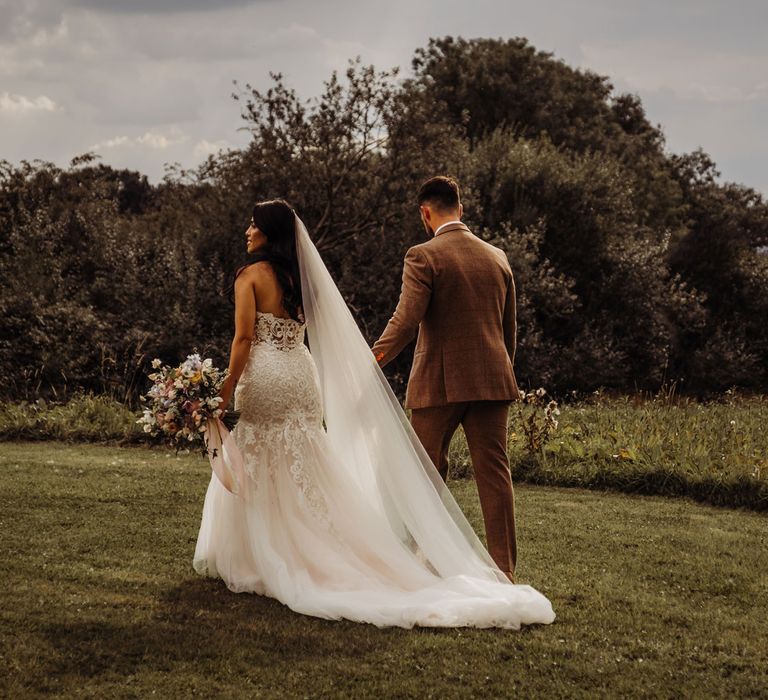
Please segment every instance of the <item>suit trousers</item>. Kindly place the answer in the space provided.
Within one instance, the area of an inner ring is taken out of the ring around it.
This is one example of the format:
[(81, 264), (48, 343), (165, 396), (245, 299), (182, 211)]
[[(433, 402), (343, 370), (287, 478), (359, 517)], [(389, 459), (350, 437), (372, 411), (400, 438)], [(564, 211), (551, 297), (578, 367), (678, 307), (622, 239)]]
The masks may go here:
[(484, 520), (488, 550), (493, 559), (502, 571), (508, 574), (514, 574), (517, 556), (514, 504), (514, 497), (507, 451), (507, 434), (509, 401), (475, 401), (412, 409), (411, 424), (423, 446), (445, 482), (448, 475), (448, 450), (452, 437), (459, 425), (463, 426), (468, 445)]

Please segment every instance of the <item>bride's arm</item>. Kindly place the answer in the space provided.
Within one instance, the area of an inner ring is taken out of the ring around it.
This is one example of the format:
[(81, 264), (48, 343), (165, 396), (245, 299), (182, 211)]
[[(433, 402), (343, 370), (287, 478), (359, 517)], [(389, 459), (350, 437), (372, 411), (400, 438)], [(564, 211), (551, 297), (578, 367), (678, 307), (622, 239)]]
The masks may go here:
[(256, 311), (254, 276), (251, 267), (239, 275), (235, 281), (235, 332), (231, 347), (228, 376), (223, 383), (220, 395), (223, 400), (221, 407), (226, 409), (231, 401), (237, 383), (248, 359), (251, 343), (253, 339)]

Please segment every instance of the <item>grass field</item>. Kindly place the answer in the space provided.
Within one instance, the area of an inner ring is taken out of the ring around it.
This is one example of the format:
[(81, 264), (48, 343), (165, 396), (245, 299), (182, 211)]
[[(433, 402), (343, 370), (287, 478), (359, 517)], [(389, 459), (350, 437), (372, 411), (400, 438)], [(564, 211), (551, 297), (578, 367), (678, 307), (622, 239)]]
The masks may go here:
[[(516, 487), (521, 559), (518, 577), (550, 596), (559, 619), (552, 625), (527, 628), (520, 632), (462, 629), (389, 629), (299, 616), (272, 600), (248, 594), (231, 594), (220, 581), (199, 578), (190, 567), (209, 470), (202, 458), (143, 448), (9, 442), (0, 444), (0, 484), (3, 576), (0, 643), (0, 696), (15, 698), (53, 694), (71, 697), (419, 697), (768, 697), (768, 523), (764, 514), (701, 505), (688, 500), (525, 485)], [(455, 493), (476, 529), (481, 523), (472, 481), (453, 482)]]

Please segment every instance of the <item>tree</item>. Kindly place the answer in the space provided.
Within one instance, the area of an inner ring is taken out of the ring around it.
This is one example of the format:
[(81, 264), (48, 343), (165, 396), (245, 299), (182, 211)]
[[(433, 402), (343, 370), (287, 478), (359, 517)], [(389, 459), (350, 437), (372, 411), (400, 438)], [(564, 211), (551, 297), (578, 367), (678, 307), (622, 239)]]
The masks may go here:
[(417, 50), (413, 63), (416, 83), (422, 86), (427, 103), (440, 105), (451, 123), (463, 125), (471, 143), (475, 144), (502, 127), (530, 140), (544, 137), (556, 146), (581, 153), (599, 152), (611, 156), (623, 166), (623, 176), (631, 190), (639, 223), (655, 228), (674, 228), (680, 225), (685, 213), (681, 195), (664, 153), (664, 138), (660, 128), (649, 123), (638, 97), (626, 94), (612, 95), (613, 87), (607, 77), (570, 67), (550, 53), (538, 51), (523, 38), (506, 40), (483, 39), (467, 40), (450, 37), (431, 39), (427, 47)]
[[(278, 74), (267, 91), (239, 87), (235, 96), (252, 139), (247, 148), (217, 153), (192, 170), (170, 165), (162, 183), (152, 186), (142, 174), (108, 167), (86, 152), (64, 169), (45, 162), (0, 163), (0, 392), (5, 397), (67, 394), (84, 388), (134, 400), (143, 387), (142, 376), (153, 356), (173, 363), (195, 348), (224, 365), (232, 331), (232, 307), (224, 292), (237, 268), (248, 260), (243, 233), (255, 202), (283, 196), (298, 208), (365, 337), (373, 342), (396, 306), (405, 249), (425, 239), (414, 196), (421, 181), (439, 172), (459, 178), (467, 221), (475, 232), (506, 251), (517, 279), (519, 331), (517, 370), (523, 384), (547, 386), (559, 392), (609, 387), (619, 390), (656, 389), (664, 380), (684, 379), (683, 387), (701, 394), (734, 385), (763, 390), (768, 383), (768, 257), (768, 205), (753, 189), (721, 182), (714, 162), (703, 151), (677, 156), (665, 154), (663, 132), (649, 121), (639, 97), (613, 94), (608, 78), (571, 68), (522, 40), (467, 40), (446, 37), (417, 50), (411, 79), (352, 61), (344, 75), (332, 74), (317, 97), (303, 102)], [(396, 388), (402, 392), (410, 366), (407, 351), (386, 369)]]
[(689, 205), (689, 228), (679, 239), (669, 258), (670, 268), (704, 296), (709, 321), (699, 334), (690, 334), (682, 371), (689, 376), (695, 388), (723, 389), (735, 384), (757, 389), (765, 386), (768, 379), (768, 331), (764, 322), (768, 315), (768, 259), (759, 253), (759, 247), (768, 241), (768, 206), (760, 194), (749, 188), (731, 184), (719, 185), (717, 167), (707, 154), (700, 150), (671, 159)]

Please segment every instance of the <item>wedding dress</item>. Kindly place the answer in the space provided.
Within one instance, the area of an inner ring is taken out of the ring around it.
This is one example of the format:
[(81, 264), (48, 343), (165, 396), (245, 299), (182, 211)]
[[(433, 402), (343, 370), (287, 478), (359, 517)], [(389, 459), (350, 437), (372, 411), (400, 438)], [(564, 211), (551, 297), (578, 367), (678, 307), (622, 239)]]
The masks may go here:
[[(231, 591), (256, 593), (276, 598), (296, 612), (328, 619), (347, 619), (381, 626), (484, 627), (519, 628), (521, 624), (551, 623), (555, 616), (549, 600), (530, 585), (511, 584), (486, 552), (421, 447), (298, 217), (297, 235), (306, 323), (257, 312), (253, 343), (233, 398), (241, 416), (231, 435), (243, 459), (246, 475), (234, 494), (213, 474), (206, 494), (193, 564), (197, 573), (221, 578)], [(312, 352), (304, 344), (306, 331)]]

